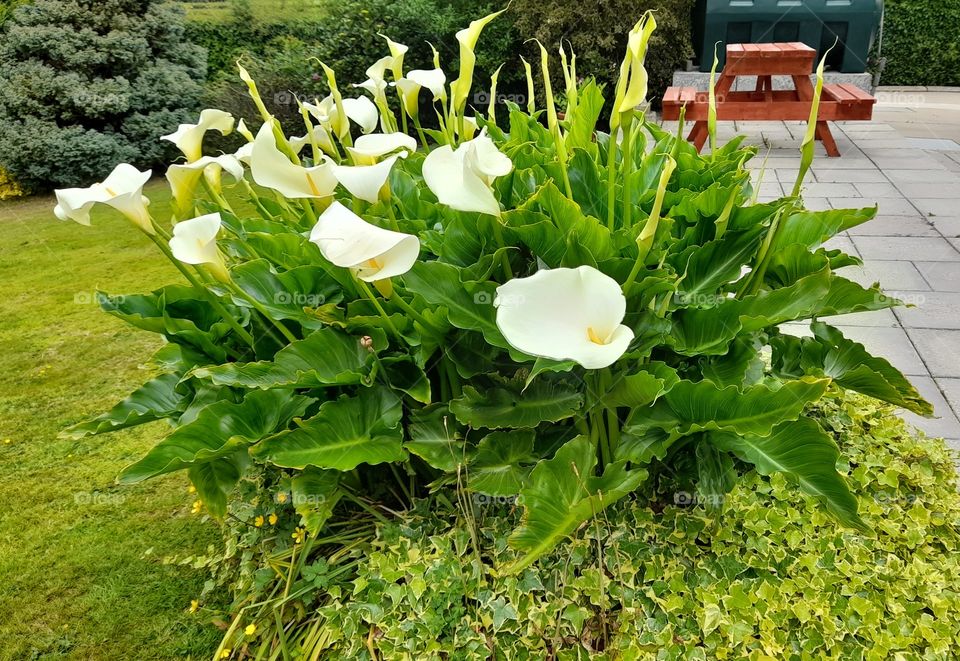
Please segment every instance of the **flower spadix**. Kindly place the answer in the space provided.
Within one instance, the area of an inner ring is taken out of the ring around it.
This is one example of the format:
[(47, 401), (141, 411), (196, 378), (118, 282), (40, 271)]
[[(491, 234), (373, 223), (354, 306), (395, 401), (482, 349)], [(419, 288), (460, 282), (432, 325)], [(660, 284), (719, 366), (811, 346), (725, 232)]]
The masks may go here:
[(436, 148), (425, 158), (422, 168), (424, 181), (440, 202), (460, 211), (486, 213), (499, 216), (500, 207), (491, 189), (494, 178), (509, 174), (513, 167), (509, 158), (498, 150), (484, 129), (475, 139), (461, 143), (455, 151), (448, 145)]
[(217, 130), (223, 135), (227, 135), (232, 131), (234, 124), (234, 117), (229, 113), (216, 109), (206, 109), (201, 112), (199, 120), (196, 124), (180, 124), (175, 132), (161, 137), (162, 140), (166, 140), (174, 143), (186, 157), (188, 162), (194, 161), (202, 157), (202, 143), (205, 133), (209, 130)]
[(277, 191), (289, 198), (320, 198), (332, 195), (337, 183), (332, 171), (330, 163), (325, 161), (319, 165), (309, 168), (293, 163), (277, 146), (271, 123), (267, 122), (260, 129), (253, 144), (250, 156), (251, 173), (255, 182), (260, 185)]
[(626, 301), (617, 282), (593, 267), (581, 266), (575, 269), (561, 268), (540, 271), (530, 277), (513, 279), (498, 287), (495, 300), (497, 326), (509, 344), (525, 354), (557, 360), (572, 360), (589, 369), (608, 367), (624, 354), (634, 336), (630, 328), (622, 324), (626, 306)]
[(354, 270), (358, 278), (368, 283), (404, 274), (413, 266), (419, 254), (420, 244), (418, 236), (387, 230), (368, 223), (335, 200), (320, 216), (310, 235), (310, 241), (317, 245), (326, 259), (337, 266)]
[(216, 276), (222, 280), (227, 278), (227, 272), (223, 257), (217, 246), (216, 239), (221, 227), (221, 218), (219, 213), (212, 213), (177, 223), (173, 229), (173, 234), (169, 242), (170, 249), (174, 257), (184, 263), (195, 265), (205, 264), (209, 266)]
[(113, 207), (125, 216), (146, 233), (153, 234), (154, 230), (147, 208), (149, 201), (142, 193), (142, 189), (151, 176), (151, 170), (141, 171), (129, 164), (121, 164), (116, 166), (109, 176), (103, 181), (84, 188), (74, 188), (55, 190), (57, 204), (54, 209), (54, 213), (60, 220), (71, 220), (84, 225), (90, 225), (90, 211), (93, 205), (100, 203)]

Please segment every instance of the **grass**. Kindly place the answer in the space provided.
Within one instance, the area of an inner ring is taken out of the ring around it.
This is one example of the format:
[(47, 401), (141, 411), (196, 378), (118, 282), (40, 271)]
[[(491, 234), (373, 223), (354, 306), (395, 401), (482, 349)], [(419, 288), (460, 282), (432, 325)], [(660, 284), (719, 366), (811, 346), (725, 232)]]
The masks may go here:
[[(257, 21), (271, 22), (295, 18), (299, 20), (310, 20), (320, 18), (325, 14), (322, 8), (325, 0), (250, 0), (250, 7), (254, 17)], [(186, 8), (188, 20), (197, 21), (219, 22), (228, 20), (231, 15), (231, 2), (223, 0), (204, 2), (180, 2)]]
[[(166, 555), (200, 553), (219, 539), (216, 523), (192, 515), (186, 477), (182, 473), (133, 487), (116, 487), (113, 480), (123, 466), (138, 458), (164, 433), (163, 422), (77, 442), (57, 439), (58, 432), (68, 425), (105, 410), (150, 376), (147, 358), (160, 343), (156, 337), (131, 329), (90, 302), (97, 287), (115, 293), (145, 291), (176, 280), (179, 276), (147, 240), (110, 209), (94, 213), (93, 228), (54, 219), (51, 196), (0, 203), (0, 344), (6, 367), (0, 374), (0, 561), (0, 659), (163, 659), (210, 658), (221, 634), (210, 622), (209, 611), (189, 614), (190, 600), (200, 593), (205, 576), (200, 572), (160, 561)], [(159, 217), (168, 217), (169, 196), (163, 183), (154, 180), (146, 190)]]

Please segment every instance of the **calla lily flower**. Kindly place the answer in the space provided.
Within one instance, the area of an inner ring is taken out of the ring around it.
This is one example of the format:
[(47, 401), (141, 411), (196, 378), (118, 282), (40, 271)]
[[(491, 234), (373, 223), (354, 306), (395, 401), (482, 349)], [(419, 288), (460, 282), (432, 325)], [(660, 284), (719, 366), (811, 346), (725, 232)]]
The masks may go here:
[(307, 168), (293, 163), (277, 146), (271, 123), (264, 123), (256, 136), (250, 158), (251, 173), (255, 182), (260, 185), (277, 191), (289, 198), (322, 198), (332, 195), (337, 183), (332, 171), (331, 164), (327, 161), (313, 167)]
[(320, 216), (310, 235), (310, 241), (316, 244), (325, 258), (337, 266), (354, 270), (358, 278), (366, 282), (374, 282), (406, 273), (416, 261), (420, 251), (420, 242), (417, 236), (387, 230), (368, 223), (335, 200)]
[(467, 98), (471, 87), (476, 58), (474, 51), (481, 32), (487, 24), (506, 10), (504, 9), (477, 20), (472, 21), (469, 26), (456, 33), (456, 38), (459, 43), (459, 49), (460, 69), (458, 78), (451, 84), (452, 106), (458, 111), (465, 107)]
[(460, 211), (475, 212), (500, 215), (500, 207), (490, 187), (496, 177), (508, 174), (514, 168), (510, 159), (499, 151), (483, 129), (476, 139), (462, 143), (455, 151), (448, 145), (436, 148), (427, 155), (422, 166), (423, 177), (428, 187), (437, 197), (440, 202)]
[(391, 55), (390, 69), (395, 80), (400, 80), (403, 76), (402, 70), (404, 57), (410, 48), (406, 45), (395, 42), (385, 35), (379, 34), (386, 41)]
[(235, 158), (242, 163), (249, 165), (254, 145), (254, 142), (248, 142), (238, 148), (234, 154)]
[(391, 169), (398, 158), (406, 157), (407, 152), (402, 152), (373, 165), (346, 166), (338, 165), (332, 165), (333, 174), (337, 181), (355, 197), (366, 201), (372, 204), (377, 202), (380, 198), (380, 194), (388, 180)]
[(575, 269), (561, 268), (540, 271), (530, 277), (513, 279), (498, 287), (495, 300), (497, 326), (509, 344), (523, 353), (559, 361), (572, 360), (589, 369), (599, 369), (611, 365), (625, 353), (634, 336), (632, 330), (621, 323), (625, 315), (626, 301), (617, 282), (593, 267), (581, 266)]
[(416, 118), (419, 114), (419, 93), (422, 86), (408, 78), (402, 78), (389, 84), (396, 87), (400, 95), (403, 105), (404, 110), (409, 117)]
[(295, 154), (299, 154), (305, 146), (316, 142), (317, 146), (325, 152), (330, 153), (334, 152), (335, 148), (329, 132), (321, 125), (313, 127), (312, 131), (308, 134), (303, 136), (289, 138), (289, 142)]
[(399, 150), (416, 151), (417, 143), (414, 138), (401, 132), (383, 134), (379, 133), (364, 135), (357, 138), (353, 146), (347, 148), (355, 164), (360, 165), (375, 164), (380, 157)]
[(412, 70), (407, 73), (406, 79), (431, 91), (434, 101), (441, 100), (446, 98), (446, 91), (445, 87), (446, 79), (445, 73), (439, 67), (432, 70)]
[(351, 99), (343, 99), (342, 103), (345, 113), (349, 119), (359, 125), (364, 134), (370, 133), (376, 129), (379, 118), (379, 112), (373, 102), (368, 97), (359, 97)]
[(182, 262), (195, 265), (204, 264), (210, 265), (215, 274), (222, 280), (227, 277), (227, 272), (223, 257), (217, 247), (216, 239), (221, 227), (221, 217), (219, 213), (212, 213), (177, 223), (173, 228), (173, 234), (169, 242), (170, 249), (174, 257)]
[(103, 181), (86, 188), (75, 188), (56, 190), (57, 204), (54, 209), (54, 213), (60, 220), (71, 220), (84, 225), (90, 225), (90, 210), (93, 205), (99, 203), (107, 204), (120, 212), (146, 233), (151, 234), (155, 233), (147, 208), (149, 201), (142, 193), (142, 189), (151, 176), (151, 170), (140, 171), (132, 165), (124, 163), (116, 166), (109, 176)]
[(236, 127), (237, 132), (241, 134), (248, 142), (252, 142), (255, 138), (252, 133), (246, 125), (243, 119), (240, 119), (237, 124)]
[(162, 136), (161, 139), (173, 142), (186, 157), (189, 163), (202, 157), (202, 143), (205, 133), (209, 130), (217, 130), (223, 135), (229, 134), (234, 126), (234, 117), (229, 113), (216, 109), (206, 109), (201, 112), (198, 124), (180, 124), (174, 133)]
[(215, 180), (219, 178), (220, 171), (225, 170), (229, 173), (235, 182), (243, 178), (244, 171), (242, 164), (235, 155), (223, 155), (216, 157), (204, 156), (197, 160), (186, 164), (174, 164), (169, 166), (166, 173), (166, 177), (170, 185), (176, 205), (181, 210), (186, 210), (192, 202), (195, 190), (201, 176), (207, 174)]

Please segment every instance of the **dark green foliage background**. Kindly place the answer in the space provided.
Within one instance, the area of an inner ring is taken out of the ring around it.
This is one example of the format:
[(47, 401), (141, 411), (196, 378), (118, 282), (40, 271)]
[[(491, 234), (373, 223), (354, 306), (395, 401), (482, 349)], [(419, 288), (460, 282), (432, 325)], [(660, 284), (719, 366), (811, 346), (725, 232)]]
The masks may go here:
[(102, 178), (119, 162), (130, 162), (141, 167), (157, 166), (173, 156), (172, 146), (158, 139), (192, 117), (202, 94), (205, 65), (203, 49), (184, 42), (183, 10), (171, 4), (130, 0), (76, 1), (38, 0), (16, 8), (0, 28), (0, 163), (27, 187), (34, 190), (85, 185)]
[(886, 0), (882, 49), (882, 55), (888, 59), (880, 83), (887, 85), (917, 85), (950, 86), (960, 85), (960, 43), (957, 38), (960, 28), (960, 0)]

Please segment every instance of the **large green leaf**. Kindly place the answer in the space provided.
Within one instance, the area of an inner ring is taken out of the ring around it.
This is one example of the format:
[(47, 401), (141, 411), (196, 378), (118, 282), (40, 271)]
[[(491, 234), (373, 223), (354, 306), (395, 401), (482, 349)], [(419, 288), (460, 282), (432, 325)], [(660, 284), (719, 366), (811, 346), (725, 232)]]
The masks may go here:
[(126, 428), (158, 420), (177, 416), (185, 410), (190, 400), (190, 394), (176, 392), (176, 387), (181, 377), (176, 374), (163, 374), (147, 382), (113, 407), (110, 411), (90, 420), (77, 424), (61, 432), (61, 437), (77, 440), (86, 436), (99, 434)]
[(239, 449), (210, 460), (192, 464), (188, 468), (188, 477), (196, 489), (198, 497), (210, 512), (217, 517), (223, 517), (226, 513), (228, 496), (244, 472), (249, 462), (249, 455), (243, 450)]
[(701, 245), (692, 246), (672, 260), (684, 276), (680, 283), (678, 294), (686, 305), (697, 307), (714, 307), (719, 301), (718, 289), (723, 285), (737, 280), (740, 276), (742, 266), (749, 263), (759, 246), (759, 230), (750, 232), (726, 233), (722, 239), (707, 242)]
[[(333, 280), (321, 265), (303, 266), (279, 273), (265, 258), (242, 263), (231, 270), (231, 277), (236, 285), (257, 301), (276, 320), (294, 320), (306, 328), (315, 329), (322, 327), (324, 323), (306, 310), (320, 307), (327, 303), (339, 301), (342, 297), (342, 285)], [(243, 297), (237, 297), (234, 302), (240, 306), (250, 305)]]
[(504, 569), (504, 573), (515, 573), (528, 566), (574, 531), (583, 522), (596, 515), (606, 507), (635, 489), (646, 479), (647, 473), (643, 469), (625, 470), (623, 462), (609, 464), (600, 477), (594, 475), (597, 462), (596, 449), (586, 437), (579, 436), (562, 446), (553, 458), (540, 461), (534, 468), (520, 494), (524, 510), (522, 522), (509, 539), (511, 546), (523, 552), (522, 556)]
[(811, 418), (802, 418), (795, 421), (784, 422), (775, 427), (768, 436), (738, 435), (727, 433), (708, 433), (709, 442), (718, 448), (735, 454), (742, 459), (754, 465), (761, 474), (768, 475), (774, 472), (781, 472), (797, 482), (802, 490), (820, 500), (842, 524), (864, 531), (867, 527), (857, 514), (857, 501), (836, 468), (839, 452), (835, 443)]
[[(407, 289), (421, 296), (431, 305), (442, 306), (448, 310), (448, 317), (451, 324), (459, 328), (481, 332), (490, 345), (507, 349), (511, 349), (496, 325), (493, 303), (496, 284), (489, 282), (461, 282), (459, 268), (452, 265), (434, 261), (430, 262), (417, 262), (412, 269), (404, 275), (404, 284)], [(517, 360), (523, 361), (526, 357), (516, 352), (512, 352)]]
[[(361, 345), (360, 338), (329, 328), (315, 331), (304, 339), (294, 342), (277, 352), (273, 360), (248, 363), (227, 363), (217, 366), (203, 366), (195, 369), (188, 375), (202, 379), (207, 379), (218, 385), (268, 389), (280, 387), (316, 387), (334, 385), (359, 384), (369, 373), (374, 359), (369, 350)], [(383, 349), (386, 341), (381, 333), (375, 333), (373, 349)]]
[(402, 409), (400, 399), (387, 388), (380, 386), (362, 390), (355, 396), (343, 396), (336, 400), (325, 402), (314, 416), (303, 422), (299, 428), (268, 437), (252, 448), (251, 453), (259, 459), (282, 467), (303, 469), (307, 466), (349, 471), (364, 463), (371, 464), (401, 461), (405, 455), (402, 445), (403, 436), (400, 424)]
[(459, 466), (467, 465), (466, 446), (459, 429), (458, 423), (445, 404), (435, 404), (412, 412), (410, 423), (407, 430), (409, 439), (404, 446), (408, 451), (426, 461), (430, 466), (446, 472), (455, 472)]
[[(815, 337), (798, 339), (792, 342), (794, 355), (790, 359), (791, 364), (798, 365), (804, 373), (825, 375), (835, 380), (839, 385), (907, 409), (920, 415), (933, 416), (933, 408), (901, 373), (885, 359), (871, 355), (862, 345), (844, 337), (841, 331), (822, 322), (810, 324)], [(779, 368), (785, 359), (784, 352), (789, 351), (788, 344), (778, 341), (775, 345), (775, 363)]]
[(473, 427), (494, 428), (532, 428), (543, 422), (553, 422), (573, 416), (583, 405), (583, 396), (579, 390), (565, 383), (538, 379), (525, 389), (518, 383), (507, 386), (496, 386), (480, 390), (473, 386), (464, 386), (462, 397), (450, 401), (450, 409), (461, 423)]
[(722, 504), (725, 495), (730, 492), (734, 485), (736, 476), (731, 456), (706, 440), (701, 439), (697, 443), (695, 449), (698, 477), (697, 487), (698, 499), (709, 508), (719, 508)]
[(493, 431), (481, 440), (471, 458), (468, 469), (468, 484), (471, 490), (489, 495), (502, 496), (514, 495), (518, 493), (532, 465), (536, 460), (534, 453), (534, 430)]
[(771, 245), (771, 250), (776, 251), (791, 244), (798, 243), (810, 248), (815, 248), (833, 236), (870, 220), (876, 215), (876, 207), (859, 209), (845, 209), (818, 211), (798, 211), (783, 218), (775, 243)]
[(256, 442), (265, 436), (288, 424), (294, 417), (301, 415), (313, 399), (297, 395), (288, 390), (250, 391), (241, 402), (218, 401), (201, 410), (193, 421), (179, 427), (154, 447), (140, 460), (124, 469), (119, 478), (122, 483), (134, 483), (161, 474), (185, 468), (194, 463), (211, 460)]
[(727, 430), (742, 434), (766, 435), (780, 422), (797, 418), (807, 404), (818, 400), (825, 391), (830, 379), (805, 378), (784, 383), (777, 389), (762, 384), (739, 389), (735, 385), (722, 388), (711, 382), (682, 380), (675, 384), (650, 407), (635, 410), (627, 421), (627, 431), (638, 435), (649, 428), (659, 428), (669, 432), (683, 435), (707, 430)]

